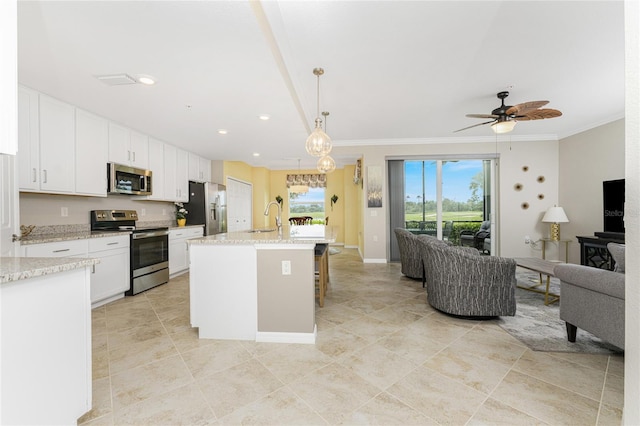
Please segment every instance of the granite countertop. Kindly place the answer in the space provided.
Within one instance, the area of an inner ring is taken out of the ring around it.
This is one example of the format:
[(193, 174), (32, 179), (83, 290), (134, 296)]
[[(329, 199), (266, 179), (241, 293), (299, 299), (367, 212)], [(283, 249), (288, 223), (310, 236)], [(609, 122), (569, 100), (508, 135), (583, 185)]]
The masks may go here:
[(205, 226), (203, 224), (195, 225), (191, 225), (187, 224), (187, 225), (181, 227), (176, 225), (175, 226), (171, 226), (170, 225), (169, 230), (183, 229), (192, 228), (201, 228)]
[(89, 258), (36, 258), (14, 257), (2, 257), (0, 260), (0, 283), (8, 283), (67, 271), (97, 264), (100, 260)]
[(249, 231), (218, 234), (188, 240), (187, 244), (202, 245), (239, 244), (323, 244), (336, 242), (338, 228), (333, 226), (317, 225), (283, 226), (282, 236), (280, 235), (275, 228), (263, 229), (259, 229), (260, 232), (251, 232)]
[(80, 232), (41, 234), (31, 235), (21, 238), (20, 243), (22, 245), (39, 244), (46, 243), (67, 241), (84, 239), (95, 238), (113, 237), (132, 234), (126, 231), (116, 233), (112, 232), (93, 231), (80, 231)]

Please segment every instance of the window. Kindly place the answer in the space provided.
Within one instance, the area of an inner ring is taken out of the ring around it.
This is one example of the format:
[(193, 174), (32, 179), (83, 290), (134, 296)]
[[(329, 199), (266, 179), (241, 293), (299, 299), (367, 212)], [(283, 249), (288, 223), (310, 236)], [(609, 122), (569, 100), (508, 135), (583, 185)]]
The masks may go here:
[(324, 224), (325, 222), (325, 188), (311, 188), (310, 186), (308, 193), (289, 193), (289, 217), (294, 217), (309, 216), (313, 218), (313, 223)]

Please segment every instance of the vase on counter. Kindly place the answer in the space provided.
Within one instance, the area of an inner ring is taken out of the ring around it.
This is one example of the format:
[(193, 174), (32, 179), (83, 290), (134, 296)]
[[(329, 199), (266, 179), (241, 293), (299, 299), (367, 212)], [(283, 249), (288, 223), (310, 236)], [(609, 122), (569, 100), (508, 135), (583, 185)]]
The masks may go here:
[(186, 224), (186, 218), (181, 218), (183, 219), (178, 218), (177, 221), (177, 225), (180, 227), (184, 227)]

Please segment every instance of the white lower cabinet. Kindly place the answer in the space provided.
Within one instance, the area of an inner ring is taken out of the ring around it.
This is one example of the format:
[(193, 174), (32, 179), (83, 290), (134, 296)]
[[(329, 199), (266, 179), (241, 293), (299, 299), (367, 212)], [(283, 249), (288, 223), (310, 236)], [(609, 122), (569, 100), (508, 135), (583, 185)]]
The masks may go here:
[(124, 297), (124, 293), (130, 288), (130, 251), (129, 247), (130, 243), (130, 239), (128, 235), (123, 236), (93, 239), (89, 240), (89, 257), (99, 259), (101, 262), (95, 265), (91, 278), (91, 300), (93, 308), (103, 305), (117, 299)]
[(189, 268), (189, 255), (187, 239), (202, 237), (204, 231), (202, 227), (191, 227), (189, 228), (181, 228), (171, 229), (169, 232), (169, 271), (171, 276), (187, 271)]
[(96, 264), (92, 270), (91, 277), (91, 297), (92, 309), (117, 299), (124, 297), (124, 292), (129, 289), (130, 238), (128, 234), (118, 236), (75, 240), (68, 241), (26, 245), (22, 247), (22, 255), (28, 257), (88, 257), (100, 259), (100, 263)]

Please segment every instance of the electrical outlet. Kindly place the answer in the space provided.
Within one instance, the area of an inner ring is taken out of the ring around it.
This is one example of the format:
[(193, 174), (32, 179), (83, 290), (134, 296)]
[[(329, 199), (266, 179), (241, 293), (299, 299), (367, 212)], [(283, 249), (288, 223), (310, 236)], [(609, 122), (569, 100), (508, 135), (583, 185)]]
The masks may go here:
[(531, 242), (530, 236), (525, 236), (524, 239), (525, 244), (530, 244)]
[(146, 210), (147, 209), (143, 208), (141, 210), (141, 216), (146, 216)]
[(376, 242), (378, 241), (378, 236), (376, 235), (373, 236), (373, 241)]
[(282, 263), (282, 275), (291, 275), (291, 262), (288, 260), (283, 260)]
[(61, 216), (64, 217), (68, 217), (68, 207), (61, 207)]

